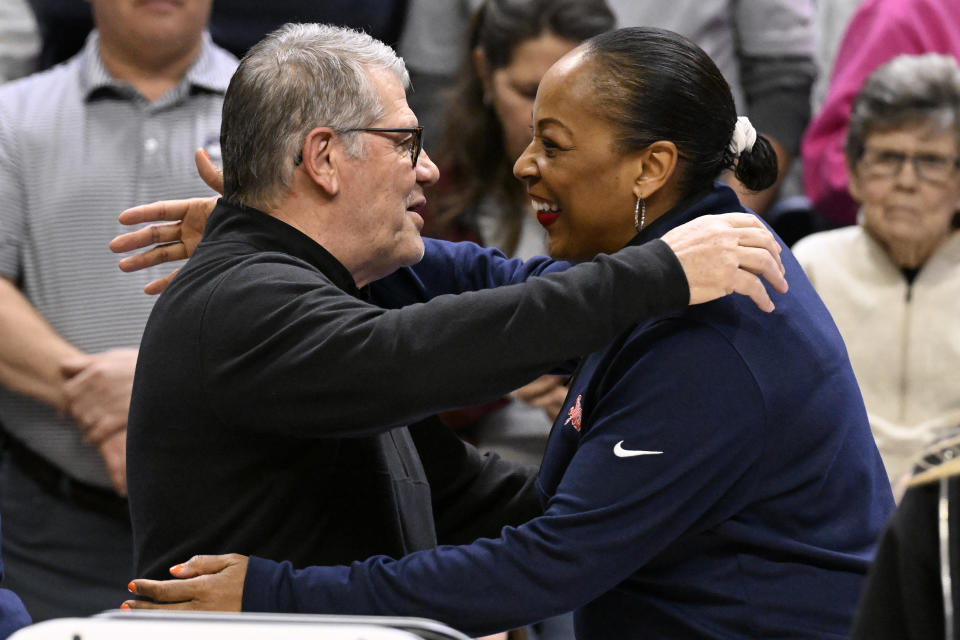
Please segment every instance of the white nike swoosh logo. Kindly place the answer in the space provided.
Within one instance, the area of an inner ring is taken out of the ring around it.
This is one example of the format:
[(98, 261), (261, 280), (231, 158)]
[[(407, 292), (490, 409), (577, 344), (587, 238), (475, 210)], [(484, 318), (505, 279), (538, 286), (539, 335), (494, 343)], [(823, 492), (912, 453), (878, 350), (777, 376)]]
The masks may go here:
[(616, 444), (613, 451), (617, 457), (630, 457), (644, 455), (655, 455), (662, 454), (662, 451), (634, 450), (629, 450), (622, 447), (623, 440), (622, 440)]

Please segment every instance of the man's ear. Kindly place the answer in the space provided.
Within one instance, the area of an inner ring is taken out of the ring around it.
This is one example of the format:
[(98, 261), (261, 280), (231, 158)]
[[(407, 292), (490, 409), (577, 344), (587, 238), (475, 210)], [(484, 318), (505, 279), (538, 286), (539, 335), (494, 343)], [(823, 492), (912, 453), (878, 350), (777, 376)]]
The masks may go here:
[(637, 153), (637, 163), (636, 176), (634, 184), (634, 194), (639, 197), (648, 198), (669, 183), (676, 172), (679, 159), (679, 153), (675, 144), (670, 141), (661, 140), (653, 143)]
[(345, 153), (341, 145), (334, 144), (335, 134), (329, 127), (318, 127), (308, 133), (301, 148), (302, 158), (301, 166), (312, 182), (329, 196), (334, 196), (339, 192), (341, 179), (340, 174)]

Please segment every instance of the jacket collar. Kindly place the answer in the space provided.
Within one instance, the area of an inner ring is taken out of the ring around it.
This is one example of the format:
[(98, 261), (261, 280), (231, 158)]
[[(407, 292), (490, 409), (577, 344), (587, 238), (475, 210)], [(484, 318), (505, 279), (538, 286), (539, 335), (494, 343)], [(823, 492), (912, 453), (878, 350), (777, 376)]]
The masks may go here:
[(745, 207), (740, 203), (734, 191), (727, 186), (718, 182), (710, 189), (698, 192), (680, 202), (637, 234), (628, 244), (628, 246), (643, 244), (651, 240), (659, 238), (672, 229), (700, 216), (709, 214), (748, 211)]
[(235, 242), (251, 246), (258, 252), (275, 252), (287, 254), (305, 262), (324, 274), (333, 284), (350, 295), (361, 297), (361, 293), (348, 270), (331, 254), (314, 240), (288, 224), (260, 210), (231, 203), (221, 198), (208, 219), (200, 246), (220, 242)]

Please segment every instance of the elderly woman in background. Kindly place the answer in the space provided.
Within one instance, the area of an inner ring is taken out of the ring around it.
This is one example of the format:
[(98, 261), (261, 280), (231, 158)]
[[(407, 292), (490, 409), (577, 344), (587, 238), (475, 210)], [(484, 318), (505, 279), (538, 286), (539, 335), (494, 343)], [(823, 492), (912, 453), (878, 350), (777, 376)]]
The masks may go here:
[(865, 400), (875, 438), (893, 484), (910, 472), (912, 461), (921, 449), (944, 430), (960, 424), (960, 383), (956, 382), (960, 361), (960, 235), (956, 230), (960, 197), (960, 69), (955, 58), (936, 54), (900, 56), (873, 72), (854, 101), (846, 148), (851, 194), (860, 204), (859, 225), (816, 234), (798, 242), (793, 251), (834, 317), (844, 339)]

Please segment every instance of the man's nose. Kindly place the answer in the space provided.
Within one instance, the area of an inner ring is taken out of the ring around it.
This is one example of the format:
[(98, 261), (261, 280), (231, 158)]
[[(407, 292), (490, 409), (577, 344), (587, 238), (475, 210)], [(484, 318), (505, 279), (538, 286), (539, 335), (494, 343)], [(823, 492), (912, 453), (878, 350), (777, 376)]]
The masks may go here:
[(417, 182), (424, 185), (432, 185), (436, 183), (439, 178), (439, 169), (429, 156), (426, 150), (422, 150), (418, 159), (416, 168)]

